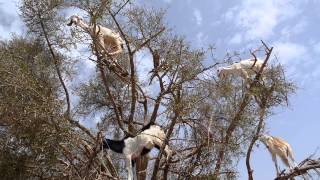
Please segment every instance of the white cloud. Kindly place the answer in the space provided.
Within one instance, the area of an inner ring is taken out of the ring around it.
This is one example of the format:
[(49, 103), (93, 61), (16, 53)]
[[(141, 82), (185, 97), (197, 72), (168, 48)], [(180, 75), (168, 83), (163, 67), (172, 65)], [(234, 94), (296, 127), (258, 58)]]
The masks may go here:
[(201, 47), (205, 45), (206, 45), (206, 43), (208, 40), (208, 35), (206, 35), (202, 32), (201, 31), (197, 33), (196, 36), (196, 46)]
[(319, 59), (317, 57), (316, 49), (318, 48), (320, 54), (320, 43), (310, 47), (306, 45), (289, 42), (278, 42), (274, 44), (274, 53), (278, 58), (281, 64), (285, 65), (285, 70), (286, 74), (290, 79), (294, 79), (297, 84), (301, 87), (312, 86), (319, 86), (320, 84), (318, 82), (320, 71), (320, 67), (318, 63)]
[(304, 60), (305, 60), (307, 52), (307, 48), (305, 46), (298, 44), (287, 42), (278, 42), (274, 44), (275, 53), (279, 59), (279, 61), (283, 64), (295, 64), (299, 63), (299, 61)]
[(198, 32), (200, 33), (197, 33), (196, 37), (197, 39), (197, 43), (200, 47), (202, 43), (203, 45), (203, 36), (204, 36), (202, 32)]
[(166, 3), (171, 3), (173, 1), (171, 0), (162, 0)]
[(308, 24), (308, 22), (303, 20), (299, 22), (293, 26), (291, 30), (293, 32), (291, 33), (298, 34), (299, 34), (303, 32), (307, 28)]
[(313, 49), (315, 53), (320, 54), (320, 42), (317, 43), (313, 45)]
[(231, 38), (230, 43), (233, 44), (239, 44), (242, 40), (243, 38), (241, 34), (239, 33), (236, 34)]
[(15, 18), (15, 17), (5, 11), (4, 10), (0, 5), (0, 27), (4, 28), (5, 29), (10, 29), (13, 22), (14, 22)]
[(311, 77), (316, 79), (317, 81), (319, 79), (320, 75), (320, 66), (319, 64), (311, 74)]
[(275, 0), (262, 1), (258, 0), (244, 0), (241, 5), (232, 8), (224, 14), (224, 18), (228, 21), (232, 21), (239, 29), (240, 27), (240, 32), (244, 34), (245, 40), (262, 39), (268, 39), (274, 34), (274, 30), (280, 22), (287, 20), (297, 15), (299, 12), (298, 8), (294, 5), (292, 0), (285, 0), (281, 1)]
[(139, 51), (136, 56), (137, 63), (136, 67), (138, 72), (138, 75), (140, 80), (147, 81), (148, 79), (148, 73), (152, 70), (153, 66), (153, 61), (152, 56), (150, 52), (146, 50), (141, 50), (143, 51)]
[(289, 25), (285, 27), (281, 30), (281, 34), (282, 38), (280, 39), (287, 39), (287, 40), (294, 36), (300, 35), (302, 33), (307, 29), (308, 23), (307, 21), (303, 20), (300, 21), (294, 24), (290, 25)]
[(194, 8), (193, 13), (196, 23), (198, 26), (202, 25), (202, 19), (203, 21), (202, 16), (202, 15), (199, 9), (195, 9)]
[(18, 14), (19, 9), (18, 9), (17, 5), (18, 1), (17, 0), (14, 0), (10, 1), (6, 1), (0, 2), (0, 21), (1, 19), (0, 26), (0, 39), (9, 39), (12, 33), (18, 34), (22, 34), (24, 32), (25, 28), (24, 24), (22, 23), (21, 19)]
[(274, 54), (285, 67), (285, 71), (289, 78), (292, 78), (296, 80), (300, 83), (310, 83), (310, 77), (314, 77), (318, 76), (320, 70), (319, 69), (316, 56), (320, 53), (320, 42), (315, 41), (307, 43), (297, 41), (303, 37), (311, 26), (310, 19), (308, 16), (301, 14), (305, 10), (303, 6), (307, 5), (308, 1), (301, 1), (285, 0), (281, 1), (273, 0), (262, 1), (256, 0), (243, 0), (240, 4), (229, 9), (223, 16), (224, 20), (228, 23), (233, 33), (228, 38), (228, 43), (231, 45), (241, 45), (241, 48), (246, 47), (247, 50), (249, 45), (261, 39), (265, 40), (270, 45), (274, 46)]

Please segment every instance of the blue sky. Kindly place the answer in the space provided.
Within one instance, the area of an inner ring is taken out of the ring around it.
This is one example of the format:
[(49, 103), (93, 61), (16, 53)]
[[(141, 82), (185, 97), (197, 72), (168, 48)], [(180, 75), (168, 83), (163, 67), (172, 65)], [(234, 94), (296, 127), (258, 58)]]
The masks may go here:
[[(320, 105), (320, 59), (320, 28), (319, 24), (320, 20), (320, 0), (302, 0), (298, 1), (292, 0), (244, 0), (240, 1), (234, 0), (222, 1), (212, 0), (136, 0), (143, 4), (167, 9), (167, 22), (177, 33), (183, 35), (196, 47), (205, 47), (209, 44), (215, 44), (216, 50), (216, 58), (222, 59), (227, 52), (239, 51), (242, 58), (249, 58), (248, 50), (259, 46), (261, 39), (274, 47), (274, 51), (280, 62), (286, 66), (286, 76), (298, 85), (297, 93), (290, 97), (290, 107), (274, 109), (276, 114), (267, 119), (268, 132), (272, 135), (281, 137), (291, 143), (297, 161), (299, 162), (315, 151), (320, 145), (320, 129), (319, 111)], [(18, 15), (15, 1), (0, 0), (0, 39), (7, 39), (13, 31), (19, 34), (26, 33)], [(268, 153), (264, 146), (255, 147), (252, 157), (252, 164), (255, 178), (261, 180), (269, 180), (275, 176), (274, 166)], [(239, 166), (240, 175), (239, 179), (247, 179), (244, 161), (240, 161)]]

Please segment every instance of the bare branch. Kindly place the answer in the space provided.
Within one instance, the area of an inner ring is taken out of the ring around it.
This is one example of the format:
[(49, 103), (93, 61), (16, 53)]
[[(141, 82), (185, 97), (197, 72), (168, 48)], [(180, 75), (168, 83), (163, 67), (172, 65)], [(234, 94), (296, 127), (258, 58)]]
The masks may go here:
[(59, 63), (57, 58), (54, 52), (51, 42), (50, 42), (48, 34), (46, 29), (44, 25), (44, 23), (40, 14), (39, 13), (37, 14), (39, 19), (42, 30), (46, 41), (51, 54), (53, 59), (56, 70), (56, 71), (58, 75), (59, 80), (64, 90), (66, 98), (67, 104), (66, 116), (67, 115), (69, 118), (71, 115), (71, 104), (70, 100), (69, 93), (62, 77), (62, 75), (59, 67)]
[(133, 54), (139, 50), (147, 44), (153, 39), (162, 33), (165, 29), (166, 28), (162, 28), (162, 29), (150, 37), (138, 47), (132, 51)]
[(128, 0), (114, 13), (114, 17), (115, 16), (130, 2), (130, 0)]
[(286, 173), (284, 173), (284, 172), (274, 179), (277, 180), (288, 180), (293, 178), (297, 176), (308, 174), (308, 171), (313, 170), (320, 170), (320, 158), (316, 160), (310, 159), (308, 158), (304, 160), (303, 163), (300, 163), (299, 166), (294, 168), (293, 171)]

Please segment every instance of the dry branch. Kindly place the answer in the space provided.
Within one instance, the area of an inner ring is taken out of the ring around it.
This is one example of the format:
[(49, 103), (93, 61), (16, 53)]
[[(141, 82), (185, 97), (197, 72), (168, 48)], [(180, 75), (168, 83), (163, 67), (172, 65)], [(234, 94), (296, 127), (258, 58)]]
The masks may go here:
[[(297, 176), (304, 175), (308, 174), (310, 170), (315, 170), (317, 173), (320, 169), (320, 158), (319, 158), (315, 160), (308, 158), (303, 161), (296, 167), (293, 170), (293, 171), (287, 173), (283, 172), (277, 177), (276, 176), (275, 180), (286, 180), (291, 179)], [(320, 177), (319, 173), (318, 176), (319, 177)]]

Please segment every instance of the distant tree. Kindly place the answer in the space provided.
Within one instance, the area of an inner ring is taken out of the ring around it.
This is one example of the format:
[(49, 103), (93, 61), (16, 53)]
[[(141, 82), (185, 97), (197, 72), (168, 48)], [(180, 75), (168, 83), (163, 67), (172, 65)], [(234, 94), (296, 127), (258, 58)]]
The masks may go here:
[(0, 53), (0, 116), (1, 145), (0, 148), (1, 153), (0, 160), (0, 169), (2, 178), (7, 179), (42, 178), (55, 177), (60, 177), (62, 170), (58, 165), (58, 160), (59, 152), (57, 149), (60, 143), (67, 143), (68, 129), (69, 125), (64, 121), (62, 116), (63, 104), (59, 99), (58, 86), (58, 80), (53, 73), (53, 64), (50, 60), (49, 52), (43, 46), (40, 41), (18, 37), (14, 37), (9, 42), (1, 42)]

